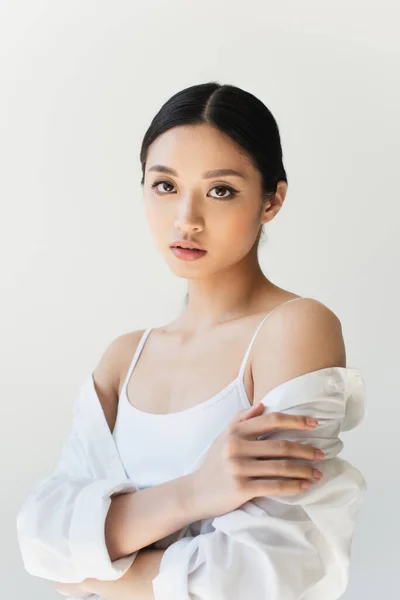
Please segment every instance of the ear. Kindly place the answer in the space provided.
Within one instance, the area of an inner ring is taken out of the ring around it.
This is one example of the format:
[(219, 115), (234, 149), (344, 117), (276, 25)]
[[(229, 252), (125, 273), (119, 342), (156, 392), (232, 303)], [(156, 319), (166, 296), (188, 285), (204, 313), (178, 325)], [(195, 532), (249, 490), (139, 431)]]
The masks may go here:
[(279, 199), (280, 207), (283, 203), (285, 199), (287, 191), (287, 182), (283, 180), (282, 180), (277, 183), (277, 190), (274, 197)]
[(266, 201), (263, 207), (262, 212), (262, 222), (263, 224), (273, 219), (278, 212), (281, 208), (285, 199), (287, 191), (287, 184), (283, 179), (277, 183), (277, 189), (272, 199), (270, 198)]

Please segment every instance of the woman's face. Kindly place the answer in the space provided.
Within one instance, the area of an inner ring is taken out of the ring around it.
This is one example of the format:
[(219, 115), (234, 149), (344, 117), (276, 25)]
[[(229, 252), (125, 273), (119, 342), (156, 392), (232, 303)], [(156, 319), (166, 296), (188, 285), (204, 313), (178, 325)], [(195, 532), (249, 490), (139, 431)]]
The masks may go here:
[[(158, 249), (176, 275), (187, 278), (202, 278), (238, 263), (249, 253), (256, 241), (261, 225), (272, 218), (279, 208), (268, 202), (261, 212), (261, 176), (230, 138), (208, 124), (178, 126), (163, 133), (150, 146), (147, 157), (144, 184), (144, 203), (151, 233)], [(177, 258), (169, 246), (172, 242), (184, 239), (197, 242), (208, 252), (198, 260), (188, 261)], [(218, 169), (237, 170), (241, 174), (211, 174)], [(164, 167), (175, 172), (162, 171)]]

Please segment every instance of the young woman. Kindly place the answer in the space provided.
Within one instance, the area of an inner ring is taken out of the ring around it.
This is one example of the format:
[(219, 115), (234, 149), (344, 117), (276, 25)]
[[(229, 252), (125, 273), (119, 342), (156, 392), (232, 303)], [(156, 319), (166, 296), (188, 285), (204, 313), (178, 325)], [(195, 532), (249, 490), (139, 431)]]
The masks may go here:
[[(342, 447), (337, 432), (355, 427), (364, 417), (363, 384), (359, 369), (348, 369), (340, 319), (317, 299), (302, 297), (273, 283), (259, 266), (258, 249), (264, 226), (278, 214), (286, 198), (287, 185), (278, 126), (271, 112), (257, 97), (236, 87), (212, 82), (184, 89), (165, 102), (146, 132), (140, 154), (145, 212), (154, 242), (173, 274), (187, 280), (187, 303), (179, 316), (168, 324), (125, 334), (110, 342), (93, 373), (76, 415), (82, 416), (95, 394), (107, 423), (124, 472), (123, 483), (117, 489), (98, 468), (103, 422), (89, 451), (76, 461), (78, 442), (63, 451), (64, 468), (33, 493), (19, 513), (18, 532), (25, 565), (30, 573), (58, 581), (57, 590), (72, 597), (95, 593), (108, 600), (153, 598), (157, 600), (216, 599), (290, 600), (340, 597), (347, 584), (349, 543), (366, 483), (356, 468), (336, 457)], [(89, 435), (81, 431), (89, 416), (75, 423), (75, 436), (87, 450)], [(47, 535), (39, 530), (40, 516), (49, 518)], [(91, 462), (90, 486), (82, 465)], [(309, 424), (306, 417), (317, 417), (318, 423)], [(55, 480), (59, 503), (53, 501)], [(45, 544), (50, 557), (41, 552)]]

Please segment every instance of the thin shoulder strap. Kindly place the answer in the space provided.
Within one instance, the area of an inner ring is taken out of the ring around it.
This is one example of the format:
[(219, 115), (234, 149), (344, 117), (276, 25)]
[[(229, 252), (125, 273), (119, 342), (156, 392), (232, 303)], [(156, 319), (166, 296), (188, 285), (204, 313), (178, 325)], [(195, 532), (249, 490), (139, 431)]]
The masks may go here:
[(142, 335), (137, 346), (132, 359), (126, 376), (125, 379), (124, 386), (129, 380), (132, 372), (142, 351), (143, 348), (149, 334), (152, 330), (153, 328), (150, 327), (146, 329), (145, 330)]
[(278, 305), (273, 309), (265, 315), (261, 322), (258, 326), (251, 340), (243, 359), (240, 369), (239, 374), (239, 378), (243, 378), (243, 377), (248, 359), (250, 353), (255, 340), (258, 333), (263, 324), (270, 315), (276, 310), (284, 305), (293, 301), (305, 299), (304, 297), (296, 297), (282, 303)]

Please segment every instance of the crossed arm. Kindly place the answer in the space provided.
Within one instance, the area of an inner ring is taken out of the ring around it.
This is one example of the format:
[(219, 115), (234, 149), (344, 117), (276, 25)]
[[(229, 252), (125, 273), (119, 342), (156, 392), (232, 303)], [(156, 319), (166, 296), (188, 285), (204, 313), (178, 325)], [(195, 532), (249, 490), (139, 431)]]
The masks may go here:
[[(344, 461), (327, 461), (327, 476), (324, 487), (325, 495), (313, 501), (308, 497), (308, 519), (299, 521), (299, 527), (291, 533), (283, 517), (278, 521), (283, 523), (282, 546), (286, 544), (292, 565), (299, 570), (290, 591), (294, 599), (304, 594), (305, 588), (322, 584), (329, 567), (330, 583), (335, 588), (330, 595), (342, 592), (346, 581), (346, 561), (335, 562), (334, 558), (348, 552), (349, 540), (357, 507), (362, 496), (363, 486), (357, 473)], [(331, 427), (335, 430), (324, 435), (334, 457), (340, 450), (340, 444), (336, 440), (337, 423), (340, 413), (337, 395), (341, 394), (344, 409), (346, 399), (339, 370), (331, 373), (332, 384), (322, 377), (325, 363), (321, 361), (329, 354), (326, 364), (345, 365), (345, 357), (340, 354), (343, 346), (328, 346), (333, 337), (323, 327), (308, 327), (308, 338), (297, 321), (290, 330), (298, 333), (309, 352), (300, 354), (295, 344), (296, 356), (306, 358), (306, 364), (296, 364), (295, 372), (310, 374), (293, 378), (293, 372), (284, 373), (288, 381), (284, 384), (277, 383), (271, 393), (277, 410), (295, 406), (300, 401), (300, 409), (315, 405), (322, 415), (325, 427)], [(281, 572), (281, 547), (260, 548), (256, 538), (253, 544), (249, 544), (246, 528), (250, 515), (244, 509), (237, 516), (239, 523), (229, 519), (229, 514), (216, 519), (216, 533), (209, 537), (198, 536), (205, 557), (224, 539), (243, 556), (244, 548), (249, 551), (248, 561), (249, 571), (247, 583), (237, 580), (242, 590), (258, 571), (257, 565), (251, 560), (257, 551), (256, 558), (271, 575), (272, 585), (264, 579), (258, 583), (260, 592), (269, 587), (271, 600), (278, 597), (285, 584), (285, 572)], [(78, 584), (58, 584), (56, 589), (62, 593), (74, 595), (96, 594), (107, 600), (154, 600), (152, 581), (157, 577), (165, 550), (154, 550), (143, 548), (125, 574), (117, 580), (107, 581), (89, 578)], [(221, 564), (204, 558), (205, 569), (191, 573), (191, 585), (193, 590), (204, 590), (204, 585), (222, 576)], [(277, 539), (276, 526), (278, 519), (257, 519), (265, 537), (271, 531)], [(336, 507), (338, 531), (332, 529), (331, 505), (332, 499), (337, 499), (339, 490), (341, 500)], [(188, 562), (197, 548), (194, 544), (183, 560), (179, 577), (186, 577), (188, 572)], [(258, 499), (257, 508), (266, 514), (276, 505), (267, 499)], [(289, 504), (296, 504), (296, 498), (286, 499), (287, 509), (287, 522), (294, 523)], [(254, 360), (255, 371), (272, 362), (267, 355), (260, 361)], [(321, 549), (333, 558), (329, 565), (323, 565), (319, 557)], [(331, 397), (332, 418), (326, 418), (324, 405)], [(320, 339), (307, 345), (306, 341), (312, 333), (323, 338), (325, 346)], [(176, 556), (171, 552), (166, 558), (165, 571)], [(265, 390), (256, 385), (255, 396), (263, 396)], [(246, 535), (246, 545), (241, 542), (241, 524)], [(299, 555), (301, 549), (307, 569), (300, 564)], [(276, 353), (280, 361), (284, 349), (287, 357), (289, 349), (284, 347), (281, 354)], [(346, 508), (347, 496), (352, 507), (351, 511)], [(318, 357), (313, 356), (312, 349), (318, 350)], [(311, 310), (310, 317), (319, 324)], [(281, 361), (285, 366), (292, 362)], [(340, 568), (344, 574), (340, 580)], [(280, 372), (278, 367), (271, 372)], [(318, 484), (316, 490), (323, 487)], [(336, 553), (330, 551), (333, 546)]]
[(88, 593), (97, 594), (105, 600), (136, 600), (154, 600), (152, 581), (159, 572), (160, 564), (165, 550), (151, 549), (142, 549), (138, 554), (132, 565), (122, 577), (116, 580), (110, 581), (106, 581), (88, 578), (79, 583), (57, 583), (56, 590), (65, 595), (72, 595), (84, 598)]

